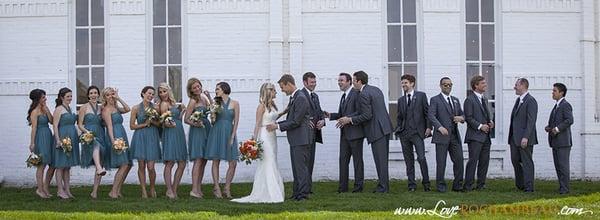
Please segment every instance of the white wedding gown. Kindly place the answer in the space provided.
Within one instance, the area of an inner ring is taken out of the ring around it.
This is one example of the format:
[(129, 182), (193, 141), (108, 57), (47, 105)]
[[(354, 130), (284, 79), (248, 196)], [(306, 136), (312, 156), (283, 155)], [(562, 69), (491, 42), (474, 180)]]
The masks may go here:
[(278, 203), (284, 201), (284, 189), (283, 180), (278, 169), (277, 162), (277, 143), (275, 131), (268, 132), (265, 125), (275, 122), (278, 114), (276, 111), (266, 112), (263, 114), (262, 125), (257, 139), (263, 141), (263, 159), (255, 161), (257, 164), (257, 168), (255, 172), (253, 185), (251, 194), (245, 197), (230, 200), (234, 202), (245, 203)]

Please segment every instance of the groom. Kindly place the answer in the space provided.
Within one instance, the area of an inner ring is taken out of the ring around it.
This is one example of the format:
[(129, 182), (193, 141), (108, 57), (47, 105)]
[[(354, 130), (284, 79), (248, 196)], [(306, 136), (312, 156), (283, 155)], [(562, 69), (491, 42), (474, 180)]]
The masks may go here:
[(279, 79), (278, 83), (281, 89), (286, 95), (290, 95), (290, 100), (287, 109), (287, 113), (286, 120), (267, 125), (267, 130), (272, 131), (278, 128), (282, 131), (287, 131), (287, 138), (290, 145), (290, 150), (294, 182), (293, 185), (293, 194), (291, 198), (297, 201), (308, 199), (310, 175), (308, 169), (308, 165), (310, 153), (310, 141), (309, 137), (311, 137), (309, 123), (309, 107), (308, 98), (296, 87), (294, 77), (289, 74), (285, 74)]

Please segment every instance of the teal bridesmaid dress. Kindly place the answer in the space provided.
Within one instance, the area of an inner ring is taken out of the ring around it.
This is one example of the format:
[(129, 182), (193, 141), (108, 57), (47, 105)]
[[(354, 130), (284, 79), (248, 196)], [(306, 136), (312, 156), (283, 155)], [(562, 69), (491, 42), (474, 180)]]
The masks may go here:
[[(161, 159), (160, 140), (159, 132), (157, 127), (151, 124), (150, 127), (143, 128), (135, 130), (132, 138), (131, 145), (131, 151), (132, 159), (142, 160), (149, 161), (156, 161)], [(138, 124), (143, 124), (146, 120), (143, 103), (140, 102), (137, 115), (136, 120)], [(152, 103), (150, 103), (150, 107), (153, 107)]]
[(164, 127), (162, 132), (163, 150), (163, 161), (181, 161), (187, 159), (187, 150), (184, 129), (180, 118), (181, 112), (176, 104), (174, 107), (170, 108), (171, 114), (172, 112), (172, 117), (175, 122), (176, 126), (172, 128)]
[(54, 161), (53, 166), (57, 168), (68, 168), (79, 165), (80, 163), (79, 138), (75, 124), (77, 120), (77, 115), (71, 112), (71, 108), (64, 108), (68, 111), (61, 115), (58, 126), (59, 137), (62, 141), (62, 139), (67, 137), (71, 138), (72, 150), (73, 151), (65, 153), (60, 146), (54, 150)]
[(53, 159), (53, 153), (55, 145), (55, 140), (51, 131), (49, 127), (49, 118), (44, 114), (38, 116), (37, 122), (36, 133), (34, 141), (34, 153), (41, 156), (42, 161), (41, 163), (45, 165), (52, 165)]
[(234, 109), (229, 109), (229, 105), (231, 100), (230, 98), (224, 105), (221, 113), (217, 114), (216, 121), (212, 128), (211, 128), (207, 142), (207, 159), (212, 160), (225, 160), (229, 161), (238, 160), (239, 154), (237, 144), (237, 137), (234, 136), (234, 141), (230, 146), (228, 142), (233, 129)]
[[(109, 143), (110, 149), (110, 168), (118, 168), (124, 164), (131, 164), (129, 148), (119, 153), (112, 148), (112, 143), (110, 143), (110, 136), (107, 132), (106, 137)], [(122, 115), (118, 112), (113, 112), (111, 115), (112, 124), (113, 128), (113, 135), (114, 139), (122, 138), (126, 143), (129, 147), (128, 137), (127, 139), (127, 134), (122, 124), (123, 123), (123, 119)], [(108, 132), (108, 129), (105, 130)]]
[(81, 167), (86, 168), (94, 166), (93, 155), (93, 148), (98, 145), (100, 152), (101, 164), (104, 168), (110, 166), (109, 161), (109, 152), (110, 148), (104, 132), (105, 129), (102, 125), (102, 119), (100, 114), (98, 114), (98, 103), (92, 108), (93, 112), (91, 113), (86, 113), (84, 116), (83, 122), (85, 129), (94, 133), (95, 135), (95, 141), (89, 146), (85, 144), (81, 143)]
[[(204, 127), (198, 127), (190, 126), (188, 137), (188, 142), (189, 156), (190, 160), (200, 159), (202, 158), (206, 158), (207, 139), (211, 128), (211, 124), (206, 115), (202, 120)], [(196, 108), (195, 107), (194, 112), (198, 111), (202, 111), (206, 112), (208, 108), (204, 106), (200, 106)]]

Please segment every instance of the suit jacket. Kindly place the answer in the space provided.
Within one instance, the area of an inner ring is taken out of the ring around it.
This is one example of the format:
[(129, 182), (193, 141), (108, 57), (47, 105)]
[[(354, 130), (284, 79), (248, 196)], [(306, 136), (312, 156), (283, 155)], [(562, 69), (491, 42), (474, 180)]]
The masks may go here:
[(478, 129), (481, 124), (486, 124), (493, 120), (487, 104), (487, 102), (482, 104), (479, 98), (475, 94), (471, 94), (465, 99), (464, 104), (464, 110), (465, 120), (467, 124), (467, 128), (464, 142), (467, 143), (474, 141), (484, 143), (491, 138), (491, 133), (485, 133), (479, 129)]
[[(340, 103), (339, 108), (337, 113), (330, 113), (330, 120), (336, 120), (340, 118), (345, 116), (350, 117), (355, 116), (359, 114), (360, 105), (359, 100), (359, 91), (351, 88), (345, 98), (346, 100), (343, 106), (341, 102)], [(353, 125), (349, 124), (341, 128), (341, 132), (344, 134), (344, 138), (348, 140), (354, 140), (364, 138), (364, 132), (362, 126), (357, 124)]]
[(570, 103), (564, 98), (559, 104), (554, 111), (550, 114), (547, 127), (554, 129), (556, 126), (559, 130), (559, 133), (555, 135), (550, 132), (548, 134), (548, 142), (551, 147), (571, 147), (572, 143), (571, 126), (574, 122), (572, 111), (572, 107)]
[[(425, 131), (427, 128), (431, 128), (431, 123), (428, 117), (428, 110), (429, 106), (427, 96), (424, 92), (418, 91), (414, 91), (413, 95), (411, 98), (411, 105), (408, 107), (407, 98), (406, 94), (398, 99), (397, 126), (395, 130), (395, 134), (401, 138), (406, 137), (415, 131), (411, 129), (415, 129), (419, 136), (423, 139), (425, 138)], [(409, 117), (413, 119), (412, 121), (409, 121)]]
[(392, 131), (392, 126), (390, 118), (386, 108), (386, 103), (382, 91), (377, 87), (366, 84), (359, 93), (359, 105), (360, 107), (358, 115), (350, 117), (354, 125), (362, 124), (363, 130), (368, 142), (372, 143), (389, 135)]
[[(450, 96), (453, 104), (453, 111), (448, 102), (441, 93), (439, 95), (435, 96), (430, 99), (430, 104), (428, 112), (428, 117), (434, 127), (433, 131), (432, 143), (441, 144), (449, 144), (451, 136), (454, 131), (457, 136), (460, 144), (462, 142), (461, 139), (457, 124), (453, 122), (454, 116), (464, 116), (459, 100), (455, 96)], [(443, 134), (437, 130), (441, 127), (447, 128), (449, 135), (441, 135)]]
[(310, 139), (309, 114), (309, 107), (308, 100), (301, 91), (297, 91), (288, 105), (288, 112), (286, 118), (286, 120), (278, 122), (281, 131), (287, 131), (287, 138), (290, 145), (291, 146), (307, 145), (311, 143)]
[[(315, 97), (314, 103), (309, 92), (307, 88), (304, 88), (301, 90), (308, 99), (310, 107), (310, 116), (311, 120), (315, 126), (316, 126), (317, 122), (324, 119), (324, 115), (322, 110), (320, 106), (320, 103), (319, 98), (317, 94), (313, 92), (313, 93)], [(313, 140), (319, 143), (323, 143), (322, 132), (322, 130), (318, 129), (315, 127), (314, 130)]]
[(511, 116), (508, 139), (508, 143), (520, 146), (521, 140), (523, 137), (528, 138), (528, 145), (532, 146), (538, 143), (537, 136), (536, 127), (536, 123), (538, 110), (538, 106), (537, 102), (533, 96), (528, 93), (523, 99), (520, 108), (517, 101), (514, 106), (512, 111)]

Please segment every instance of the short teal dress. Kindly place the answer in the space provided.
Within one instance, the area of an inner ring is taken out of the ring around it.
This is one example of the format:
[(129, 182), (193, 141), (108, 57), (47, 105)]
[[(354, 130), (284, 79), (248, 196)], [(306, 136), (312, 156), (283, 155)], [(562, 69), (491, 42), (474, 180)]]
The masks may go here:
[(181, 112), (176, 104), (174, 107), (170, 108), (171, 113), (176, 125), (174, 128), (163, 127), (162, 135), (163, 147), (163, 161), (180, 161), (187, 160), (187, 150), (184, 129), (180, 118)]
[(95, 146), (99, 147), (101, 161), (101, 165), (104, 167), (110, 166), (109, 162), (110, 162), (108, 153), (110, 149), (104, 130), (106, 129), (102, 125), (102, 118), (100, 114), (98, 114), (98, 104), (96, 104), (95, 107), (92, 107), (93, 113), (86, 113), (84, 116), (83, 122), (85, 129), (94, 133), (95, 135), (95, 139), (94, 143), (89, 146), (85, 144), (81, 143), (81, 167), (86, 168), (94, 166), (93, 155), (93, 150)]
[[(206, 113), (205, 116), (202, 120), (204, 127), (198, 127), (190, 126), (188, 137), (188, 144), (189, 156), (190, 160), (200, 159), (202, 158), (206, 158), (206, 154), (207, 140), (211, 127), (211, 123), (206, 116)], [(202, 111), (207, 112), (207, 107), (203, 106), (200, 106), (196, 108), (195, 107), (194, 112), (198, 111)]]
[[(130, 151), (131, 150), (132, 159), (142, 160), (149, 161), (156, 161), (161, 159), (160, 138), (159, 132), (157, 127), (151, 124), (150, 127), (143, 128), (135, 130), (132, 138)], [(136, 120), (138, 124), (143, 124), (146, 120), (145, 109), (143, 103), (140, 102), (137, 115)], [(153, 104), (151, 102), (149, 107), (153, 108)]]
[(68, 111), (61, 115), (58, 126), (59, 137), (62, 141), (62, 139), (68, 137), (71, 139), (72, 151), (65, 153), (59, 145), (54, 151), (54, 159), (53, 166), (56, 168), (68, 168), (79, 165), (80, 161), (79, 138), (75, 124), (77, 120), (77, 115), (71, 112), (71, 108), (64, 108)]
[[(130, 154), (129, 149), (119, 153), (112, 148), (112, 143), (110, 143), (110, 136), (107, 128), (107, 132), (106, 136), (109, 143), (110, 149), (110, 168), (118, 168), (124, 164), (132, 164), (130, 158)], [(126, 143), (129, 147), (128, 137), (127, 139), (127, 134), (122, 124), (123, 123), (123, 119), (122, 115), (118, 112), (113, 112), (111, 115), (112, 124), (113, 128), (113, 135), (114, 139), (122, 138)]]
[(211, 128), (207, 142), (207, 147), (206, 158), (210, 160), (225, 160), (229, 161), (238, 160), (239, 154), (237, 145), (237, 137), (234, 136), (234, 141), (230, 146), (228, 143), (233, 129), (234, 109), (229, 109), (229, 105), (231, 100), (230, 98), (224, 105), (221, 113), (217, 114), (216, 121), (212, 128)]
[(49, 127), (49, 118), (44, 114), (40, 114), (42, 115), (38, 115), (37, 122), (37, 127), (32, 129), (36, 129), (36, 133), (34, 141), (34, 153), (40, 156), (42, 160), (41, 164), (52, 166), (53, 158), (53, 153), (55, 145), (55, 140), (51, 131)]

